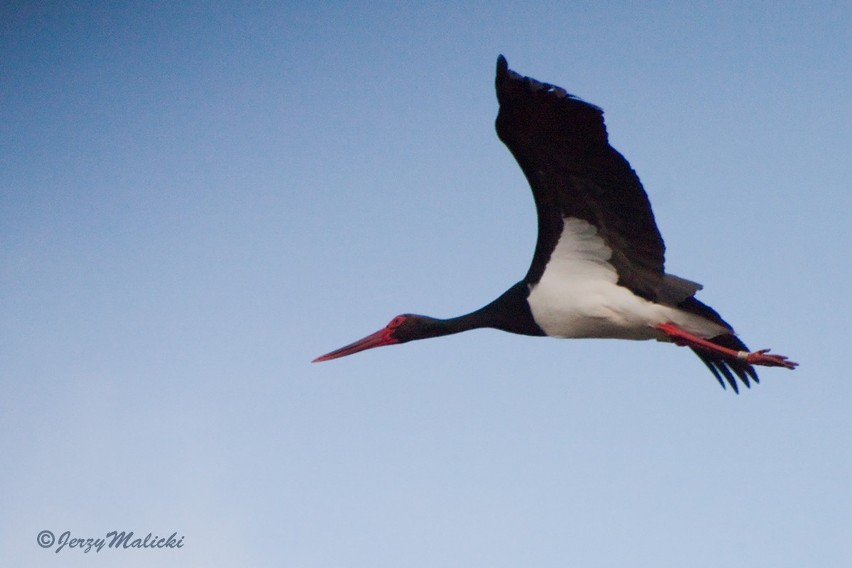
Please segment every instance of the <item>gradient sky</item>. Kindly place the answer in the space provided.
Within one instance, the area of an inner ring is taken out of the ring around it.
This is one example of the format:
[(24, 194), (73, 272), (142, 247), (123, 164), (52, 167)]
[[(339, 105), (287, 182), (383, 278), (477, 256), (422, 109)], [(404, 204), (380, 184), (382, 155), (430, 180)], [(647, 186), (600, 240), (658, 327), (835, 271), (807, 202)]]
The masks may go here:
[[(845, 356), (850, 350), (852, 122), (852, 11), (846, 2), (659, 3), (569, 2), (181, 4), (176, 7), (9, 2), (0, 13), (0, 565), (7, 566), (508, 567), (836, 567), (852, 565), (852, 379)], [(499, 52), (521, 73), (555, 84), (604, 108), (612, 144), (626, 156), (645, 183), (667, 246), (667, 269), (706, 285), (698, 297), (721, 311), (752, 349), (770, 347), (801, 362), (799, 370), (763, 369), (760, 385), (739, 395), (723, 390), (691, 351), (659, 343), (528, 338), (486, 330), (388, 348), (313, 366), (309, 360), (377, 329), (399, 312), (454, 316), (485, 305), (525, 274), (535, 240), (535, 211), (525, 178), (495, 134), (494, 65)], [(119, 530), (185, 536), (181, 550), (52, 550), (36, 544), (42, 529), (84, 538)]]

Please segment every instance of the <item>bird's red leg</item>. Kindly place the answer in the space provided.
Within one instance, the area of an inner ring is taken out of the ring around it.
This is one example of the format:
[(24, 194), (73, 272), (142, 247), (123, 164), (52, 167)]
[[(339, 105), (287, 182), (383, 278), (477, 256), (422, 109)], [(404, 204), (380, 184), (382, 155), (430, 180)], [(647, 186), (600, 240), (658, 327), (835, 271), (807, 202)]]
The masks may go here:
[(764, 349), (752, 352), (733, 350), (696, 336), (686, 331), (673, 323), (666, 323), (657, 326), (657, 329), (666, 334), (675, 344), (717, 353), (733, 359), (741, 360), (753, 365), (772, 366), (779, 366), (794, 370), (798, 363), (789, 360), (786, 356), (773, 354), (769, 354), (769, 349)]

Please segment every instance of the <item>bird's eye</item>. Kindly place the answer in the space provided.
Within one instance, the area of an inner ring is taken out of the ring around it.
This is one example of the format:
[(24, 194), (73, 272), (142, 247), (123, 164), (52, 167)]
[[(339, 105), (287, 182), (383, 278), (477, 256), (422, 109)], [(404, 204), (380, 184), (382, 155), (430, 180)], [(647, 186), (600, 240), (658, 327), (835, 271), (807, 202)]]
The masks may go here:
[(405, 316), (400, 315), (393, 318), (387, 327), (390, 328), (394, 329), (400, 326), (405, 320)]

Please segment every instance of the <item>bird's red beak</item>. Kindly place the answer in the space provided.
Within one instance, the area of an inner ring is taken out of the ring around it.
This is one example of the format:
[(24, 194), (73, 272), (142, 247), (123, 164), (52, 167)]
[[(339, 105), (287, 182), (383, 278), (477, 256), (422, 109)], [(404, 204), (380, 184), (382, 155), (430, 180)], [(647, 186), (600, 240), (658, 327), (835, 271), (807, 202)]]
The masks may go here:
[(364, 350), (382, 346), (395, 344), (400, 342), (391, 335), (392, 330), (389, 326), (370, 335), (352, 343), (315, 359), (311, 362), (320, 362), (350, 355)]

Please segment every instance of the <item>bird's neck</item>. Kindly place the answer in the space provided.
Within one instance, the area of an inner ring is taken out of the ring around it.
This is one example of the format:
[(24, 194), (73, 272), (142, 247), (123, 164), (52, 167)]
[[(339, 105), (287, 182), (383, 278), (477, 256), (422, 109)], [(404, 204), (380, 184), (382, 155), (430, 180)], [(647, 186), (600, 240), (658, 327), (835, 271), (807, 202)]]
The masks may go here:
[(528, 285), (523, 281), (516, 284), (492, 302), (485, 306), (473, 312), (453, 318), (436, 320), (436, 335), (446, 335), (479, 328), (493, 328), (517, 334), (541, 336), (545, 334), (534, 320), (527, 301), (529, 293)]

